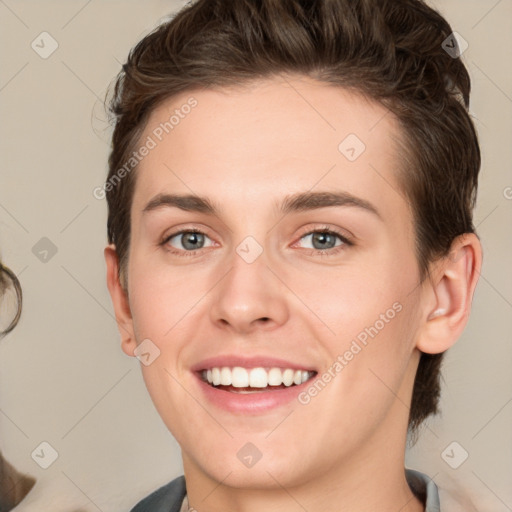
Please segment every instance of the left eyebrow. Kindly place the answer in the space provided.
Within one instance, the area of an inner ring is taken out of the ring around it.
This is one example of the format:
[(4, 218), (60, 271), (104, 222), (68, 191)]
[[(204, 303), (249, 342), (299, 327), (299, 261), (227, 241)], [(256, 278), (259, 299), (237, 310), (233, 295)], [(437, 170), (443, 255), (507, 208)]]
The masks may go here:
[(347, 192), (341, 191), (339, 192), (308, 192), (291, 195), (286, 197), (281, 206), (281, 211), (286, 214), (292, 212), (300, 212), (327, 207), (342, 206), (357, 207), (375, 215), (381, 219), (383, 219), (375, 206), (366, 200), (353, 195)]
[[(342, 206), (349, 207), (356, 207), (373, 214), (382, 219), (376, 207), (366, 200), (353, 195), (347, 192), (342, 191), (340, 192), (305, 192), (287, 196), (281, 204), (280, 209), (283, 214), (287, 214), (293, 212), (301, 212), (328, 207)], [(142, 211), (145, 213), (164, 207), (172, 207), (188, 211), (203, 213), (214, 216), (219, 216), (219, 209), (207, 198), (191, 194), (186, 195), (166, 194), (159, 194), (148, 202)]]

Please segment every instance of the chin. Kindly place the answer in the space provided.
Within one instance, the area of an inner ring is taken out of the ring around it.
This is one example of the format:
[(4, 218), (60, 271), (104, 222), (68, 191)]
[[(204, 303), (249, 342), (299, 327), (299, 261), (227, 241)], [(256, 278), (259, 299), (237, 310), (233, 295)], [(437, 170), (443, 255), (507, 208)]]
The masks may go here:
[[(223, 445), (217, 442), (213, 451), (196, 445), (184, 457), (184, 464), (185, 472), (198, 470), (208, 478), (216, 482), (222, 482), (223, 485), (234, 488), (259, 490), (268, 489), (278, 489), (302, 485), (311, 479), (311, 474), (316, 471), (310, 467), (304, 455), (311, 450), (299, 448), (295, 443), (287, 447), (270, 445), (267, 439), (267, 445), (259, 449), (249, 442), (231, 439)], [(182, 452), (187, 453), (183, 445)]]

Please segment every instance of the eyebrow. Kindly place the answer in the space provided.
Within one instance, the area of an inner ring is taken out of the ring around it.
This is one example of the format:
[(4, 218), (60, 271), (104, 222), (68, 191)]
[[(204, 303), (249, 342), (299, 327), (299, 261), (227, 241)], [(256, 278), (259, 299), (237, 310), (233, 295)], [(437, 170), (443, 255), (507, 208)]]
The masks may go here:
[[(345, 206), (352, 207), (356, 207), (382, 218), (376, 207), (368, 201), (343, 191), (337, 192), (311, 192), (309, 191), (286, 196), (282, 203), (276, 205), (284, 215), (293, 212), (301, 212), (328, 207)], [(164, 207), (174, 207), (182, 210), (203, 213), (209, 215), (218, 216), (220, 211), (208, 198), (190, 194), (186, 195), (166, 194), (159, 194), (148, 202), (142, 211), (145, 213)]]
[(342, 191), (338, 192), (308, 192), (295, 194), (291, 196), (287, 196), (281, 206), (281, 211), (285, 214), (292, 212), (300, 212), (327, 207), (346, 206), (357, 207), (375, 215), (380, 218), (381, 217), (376, 207), (368, 201), (353, 195), (347, 192)]

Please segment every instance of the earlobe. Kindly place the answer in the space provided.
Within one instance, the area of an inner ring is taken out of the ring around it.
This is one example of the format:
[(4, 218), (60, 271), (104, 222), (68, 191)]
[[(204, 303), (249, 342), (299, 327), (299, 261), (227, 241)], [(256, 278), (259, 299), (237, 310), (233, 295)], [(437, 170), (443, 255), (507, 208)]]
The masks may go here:
[(115, 245), (111, 244), (104, 249), (104, 254), (107, 270), (107, 285), (112, 301), (118, 328), (121, 338), (121, 348), (128, 356), (133, 356), (136, 345), (136, 340), (134, 335), (133, 322), (127, 293), (122, 286), (119, 277), (119, 261)]
[(456, 238), (448, 255), (435, 263), (429, 279), (425, 280), (425, 288), (423, 320), (416, 346), (420, 351), (431, 354), (442, 353), (452, 346), (461, 335), (467, 323), (471, 307), (471, 302), (481, 269), (482, 255), (481, 243), (474, 233), (466, 233)]

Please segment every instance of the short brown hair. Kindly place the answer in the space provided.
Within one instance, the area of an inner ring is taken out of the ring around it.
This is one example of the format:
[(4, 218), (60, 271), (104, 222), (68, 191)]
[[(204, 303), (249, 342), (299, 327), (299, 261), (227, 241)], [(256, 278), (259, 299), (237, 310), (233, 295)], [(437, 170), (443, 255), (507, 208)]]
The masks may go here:
[[(402, 129), (403, 167), (399, 174), (402, 189), (412, 208), (415, 223), (417, 254), (422, 280), (427, 276), (430, 263), (447, 254), (454, 239), (464, 233), (474, 232), (472, 213), (475, 204), (480, 153), (476, 132), (469, 114), (470, 77), (464, 65), (455, 52), (458, 47), (450, 26), (442, 16), (420, 0), (224, 0), (200, 0), (190, 3), (144, 38), (133, 48), (116, 81), (109, 107), (115, 121), (107, 184), (135, 149), (151, 112), (166, 99), (187, 90), (241, 85), (254, 80), (287, 73), (308, 76), (325, 83), (350, 89), (379, 102), (396, 116)], [(120, 277), (126, 287), (125, 272), (130, 240), (130, 213), (136, 175), (135, 170), (107, 190), (109, 242), (115, 243), (120, 263)], [(422, 354), (415, 381), (408, 426), (413, 433), (426, 417), (438, 411), (442, 354)], [(453, 52), (445, 51), (448, 42)]]

